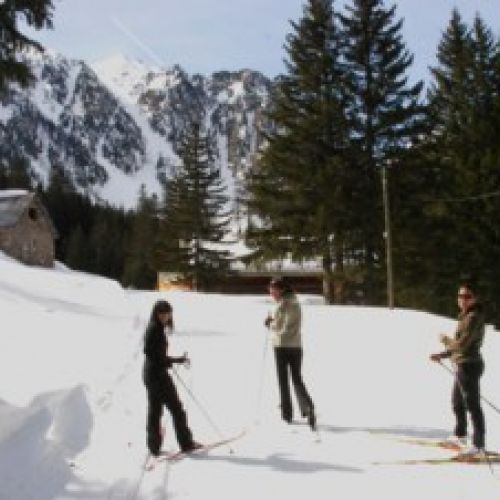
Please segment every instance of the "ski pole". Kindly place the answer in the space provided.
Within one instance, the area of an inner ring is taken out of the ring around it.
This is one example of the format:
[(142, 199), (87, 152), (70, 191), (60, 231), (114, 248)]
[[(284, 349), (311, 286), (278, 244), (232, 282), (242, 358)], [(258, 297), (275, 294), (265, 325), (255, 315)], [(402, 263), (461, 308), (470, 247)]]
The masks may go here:
[[(483, 448), (481, 452), (483, 457), (487, 463), (490, 473), (496, 478), (498, 478), (494, 470), (490, 459), (486, 450)], [(456, 381), (463, 398), (464, 402), (466, 401), (465, 392), (457, 376)], [(444, 364), (439, 359), (439, 364), (446, 370), (455, 377), (455, 374), (451, 368)], [(485, 401), (489, 405), (496, 411), (499, 412), (497, 407), (481, 395), (481, 399)]]
[(258, 423), (259, 421), (261, 407), (263, 391), (264, 386), (265, 370), (265, 364), (267, 355), (268, 345), (269, 341), (268, 340), (267, 331), (264, 337), (264, 345), (262, 359), (261, 363), (260, 378), (258, 391), (257, 398), (257, 416), (255, 422)]
[[(500, 414), (500, 409), (486, 398), (482, 395), (480, 395), (481, 400), (482, 400), (487, 404), (495, 411)], [(438, 361), (439, 365), (440, 365), (447, 371), (454, 376), (455, 374), (451, 368), (446, 365), (440, 360)]]
[[(175, 368), (171, 369), (178, 380), (184, 388), (193, 401), (198, 407), (207, 420), (218, 435), (220, 439), (225, 439), (225, 437), (222, 433), (218, 427), (214, 422), (208, 413), (191, 391), (177, 372)], [(231, 446), (229, 446), (230, 452), (234, 453)]]

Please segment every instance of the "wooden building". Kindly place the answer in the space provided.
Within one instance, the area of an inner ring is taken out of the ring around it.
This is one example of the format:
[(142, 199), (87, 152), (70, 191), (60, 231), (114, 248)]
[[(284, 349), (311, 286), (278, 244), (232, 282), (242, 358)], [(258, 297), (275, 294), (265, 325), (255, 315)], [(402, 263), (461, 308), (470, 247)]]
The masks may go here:
[(225, 278), (218, 286), (216, 291), (224, 293), (239, 294), (247, 294), (256, 295), (269, 293), (269, 284), (271, 279), (275, 277), (284, 277), (295, 292), (303, 294), (322, 294), (322, 271), (298, 269), (293, 270), (291, 269), (285, 271), (247, 270), (240, 270)]
[(173, 272), (157, 272), (157, 289), (160, 291), (189, 291), (193, 289), (192, 282), (188, 279), (183, 277), (182, 274)]
[(26, 264), (47, 267), (53, 267), (55, 258), (55, 240), (57, 236), (55, 228), (47, 211), (35, 193), (22, 190), (0, 190), (0, 249), (8, 255)]
[[(283, 271), (255, 270), (245, 270), (242, 269), (234, 271), (212, 287), (208, 291), (216, 293), (245, 294), (254, 295), (267, 294), (270, 279), (278, 276), (285, 277), (290, 285), (297, 293), (310, 294), (322, 294), (322, 272), (319, 270), (308, 270), (300, 269)], [(184, 290), (193, 290), (193, 286), (189, 279), (184, 278), (178, 273), (158, 272), (158, 289), (161, 291)]]

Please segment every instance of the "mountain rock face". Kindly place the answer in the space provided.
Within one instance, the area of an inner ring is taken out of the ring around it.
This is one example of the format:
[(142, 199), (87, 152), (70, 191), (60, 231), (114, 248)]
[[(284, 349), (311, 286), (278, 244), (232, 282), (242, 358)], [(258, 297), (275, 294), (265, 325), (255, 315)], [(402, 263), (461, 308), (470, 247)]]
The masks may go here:
[[(166, 69), (147, 66), (143, 63), (119, 57), (97, 63), (91, 67), (85, 63), (46, 52), (28, 56), (36, 80), (33, 86), (25, 90), (13, 87), (8, 95), (0, 96), (0, 163), (6, 164), (21, 158), (28, 160), (34, 179), (46, 183), (51, 165), (60, 164), (71, 176), (77, 188), (112, 204), (121, 203), (133, 208), (142, 183), (151, 192), (161, 193), (161, 185), (172, 173), (179, 161), (177, 153), (183, 128), (192, 120), (198, 120), (205, 125), (212, 140), (214, 154), (232, 197), (237, 198), (243, 176), (254, 160), (257, 151), (263, 140), (259, 131), (266, 128), (264, 112), (268, 104), (273, 83), (256, 71), (217, 72), (209, 76), (189, 75), (178, 66)], [(131, 194), (125, 202), (116, 194), (125, 181)]]

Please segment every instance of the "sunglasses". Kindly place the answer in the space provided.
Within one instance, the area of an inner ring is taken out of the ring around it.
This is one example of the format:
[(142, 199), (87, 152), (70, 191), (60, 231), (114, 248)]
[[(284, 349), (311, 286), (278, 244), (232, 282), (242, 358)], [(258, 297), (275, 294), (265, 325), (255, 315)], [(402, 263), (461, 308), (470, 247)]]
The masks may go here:
[(458, 298), (469, 299), (471, 299), (473, 296), (471, 294), (465, 293), (461, 293), (463, 294), (458, 294)]

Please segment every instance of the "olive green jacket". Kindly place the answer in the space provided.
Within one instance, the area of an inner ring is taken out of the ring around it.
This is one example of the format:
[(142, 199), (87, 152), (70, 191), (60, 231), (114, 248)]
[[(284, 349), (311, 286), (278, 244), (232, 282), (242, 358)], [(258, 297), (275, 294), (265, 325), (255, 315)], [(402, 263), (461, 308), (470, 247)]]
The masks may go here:
[(270, 324), (270, 328), (272, 332), (272, 338), (274, 347), (301, 347), (302, 343), (301, 338), (301, 323), (302, 317), (300, 305), (294, 293), (286, 293), (278, 303), (272, 315), (272, 320)]
[(484, 316), (479, 305), (475, 305), (466, 311), (460, 314), (458, 318), (458, 323), (454, 338), (444, 337), (442, 340), (446, 348), (443, 357), (451, 357), (452, 361), (458, 364), (472, 362), (478, 362), (482, 360), (480, 351), (483, 341), (485, 329), (485, 321)]

